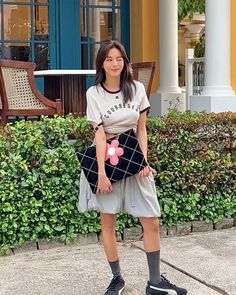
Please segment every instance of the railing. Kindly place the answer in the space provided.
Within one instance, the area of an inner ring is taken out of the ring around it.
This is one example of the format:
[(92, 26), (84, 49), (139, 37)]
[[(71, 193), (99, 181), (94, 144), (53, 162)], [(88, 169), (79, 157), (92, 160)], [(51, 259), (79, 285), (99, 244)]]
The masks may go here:
[(204, 76), (205, 70), (204, 72), (205, 66), (205, 59), (204, 57), (200, 58), (194, 58), (194, 49), (186, 49), (185, 59), (185, 71), (186, 91), (186, 109), (189, 109), (189, 97), (192, 95), (201, 95), (204, 85)]

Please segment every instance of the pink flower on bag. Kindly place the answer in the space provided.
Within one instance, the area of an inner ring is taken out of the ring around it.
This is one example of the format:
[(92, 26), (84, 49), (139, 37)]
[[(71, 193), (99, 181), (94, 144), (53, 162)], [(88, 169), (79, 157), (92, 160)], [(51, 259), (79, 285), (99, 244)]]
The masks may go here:
[(105, 160), (106, 160), (110, 159), (110, 163), (115, 166), (118, 164), (119, 160), (118, 156), (119, 157), (122, 156), (124, 152), (123, 148), (119, 147), (119, 141), (117, 140), (113, 140), (112, 139), (111, 144), (107, 143), (106, 154)]

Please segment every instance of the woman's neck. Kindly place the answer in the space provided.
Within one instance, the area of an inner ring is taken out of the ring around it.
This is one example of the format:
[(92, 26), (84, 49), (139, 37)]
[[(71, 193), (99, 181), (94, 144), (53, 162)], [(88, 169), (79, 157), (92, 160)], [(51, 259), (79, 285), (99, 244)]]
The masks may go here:
[(106, 78), (105, 82), (103, 84), (106, 89), (112, 91), (116, 91), (120, 90), (120, 79), (114, 78), (116, 79), (108, 78), (108, 79)]

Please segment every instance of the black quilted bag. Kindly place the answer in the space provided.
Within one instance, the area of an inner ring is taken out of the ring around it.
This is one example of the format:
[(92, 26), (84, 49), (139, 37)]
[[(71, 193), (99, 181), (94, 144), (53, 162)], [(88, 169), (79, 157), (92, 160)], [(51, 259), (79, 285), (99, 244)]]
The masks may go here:
[[(133, 129), (127, 131), (120, 134), (115, 138), (119, 141), (119, 147), (123, 148), (123, 154), (119, 158), (118, 165), (112, 165), (109, 159), (105, 161), (105, 166), (106, 174), (112, 183), (119, 181), (128, 177), (136, 174), (142, 170), (147, 164)], [(77, 156), (79, 160), (84, 173), (90, 185), (92, 192), (95, 194), (97, 190), (98, 178), (98, 166), (96, 156), (96, 146), (94, 145), (89, 147), (83, 152), (77, 152)], [(110, 144), (114, 138), (107, 140), (106, 142)]]

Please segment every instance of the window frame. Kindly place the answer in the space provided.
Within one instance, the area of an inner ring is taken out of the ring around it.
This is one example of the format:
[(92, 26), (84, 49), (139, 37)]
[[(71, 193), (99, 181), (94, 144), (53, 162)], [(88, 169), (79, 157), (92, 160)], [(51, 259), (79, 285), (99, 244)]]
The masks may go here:
[[(126, 50), (126, 54), (130, 60), (130, 0), (120, 0), (120, 5), (115, 5), (115, 0), (112, 0), (112, 5), (89, 5), (89, 0), (86, 0), (86, 4), (84, 5), (80, 4), (80, 10), (82, 6), (83, 7), (87, 7), (87, 11), (90, 8), (112, 8), (112, 38), (116, 37), (115, 36), (116, 28), (114, 24), (116, 24), (116, 20), (115, 9), (120, 9), (120, 35), (121, 41), (124, 46)], [(89, 42), (89, 33), (87, 37), (87, 42), (85, 41), (80, 43), (80, 51), (82, 48), (83, 44), (88, 46), (87, 47), (87, 54), (88, 60), (86, 61), (88, 65), (88, 69), (92, 69), (93, 68), (91, 64), (91, 44), (101, 44), (101, 42)], [(94, 77), (87, 76), (86, 83), (87, 88), (94, 84)], [(80, 52), (79, 61), (79, 68), (82, 68), (81, 54)], [(89, 27), (89, 12), (86, 16), (87, 23), (87, 27)], [(79, 22), (79, 30), (80, 34), (79, 35), (81, 41), (81, 37), (80, 24)]]
[[(47, 44), (49, 52), (50, 52), (50, 39), (41, 39), (39, 40), (35, 39), (35, 7), (39, 6), (40, 7), (48, 7), (48, 20), (50, 19), (49, 8), (50, 4), (50, 0), (46, 3), (37, 3), (33, 1), (35, 0), (31, 0), (28, 2), (6, 1), (0, 1), (1, 26), (0, 43), (3, 50), (1, 54), (1, 58), (6, 58), (5, 49), (5, 44), (10, 44), (8, 43), (14, 44), (18, 43), (19, 44), (26, 44), (24, 43), (30, 44), (30, 48), (29, 61), (35, 62), (35, 44)], [(24, 6), (28, 6), (30, 9), (30, 24), (31, 26), (30, 39), (6, 39), (4, 35), (5, 35), (4, 20), (4, 7), (10, 6), (11, 5)], [(49, 24), (48, 35), (50, 36), (50, 26)], [(49, 59), (49, 65), (50, 63), (50, 57)]]

